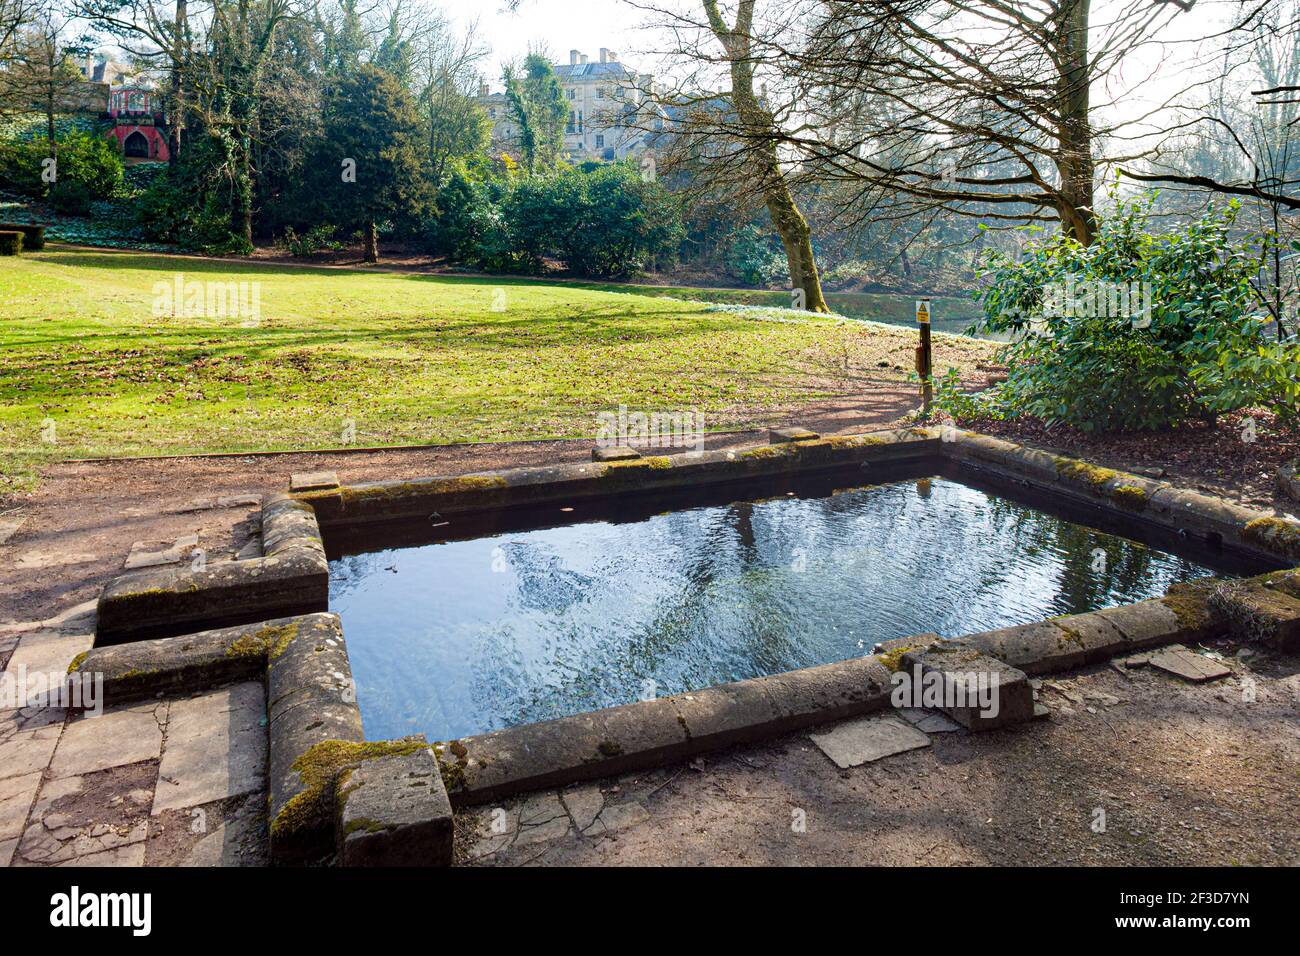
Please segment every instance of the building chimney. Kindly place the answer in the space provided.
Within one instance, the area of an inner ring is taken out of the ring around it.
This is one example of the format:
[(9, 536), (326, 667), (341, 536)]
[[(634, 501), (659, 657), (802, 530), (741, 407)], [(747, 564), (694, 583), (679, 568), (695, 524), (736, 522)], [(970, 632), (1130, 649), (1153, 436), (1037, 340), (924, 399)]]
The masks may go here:
[(608, 51), (608, 58), (609, 62), (614, 63), (618, 62), (618, 54), (613, 51)]
[(609, 52), (607, 48), (600, 48), (600, 63), (604, 64), (608, 62)]
[(479, 95), (482, 97), (487, 97), (489, 94), (489, 85), (486, 83), (481, 83), (479, 89)]
[(582, 54), (580, 58), (581, 65), (588, 65), (588, 57), (586, 54)]
[(570, 65), (575, 66), (579, 64), (580, 51), (573, 49), (570, 52)]

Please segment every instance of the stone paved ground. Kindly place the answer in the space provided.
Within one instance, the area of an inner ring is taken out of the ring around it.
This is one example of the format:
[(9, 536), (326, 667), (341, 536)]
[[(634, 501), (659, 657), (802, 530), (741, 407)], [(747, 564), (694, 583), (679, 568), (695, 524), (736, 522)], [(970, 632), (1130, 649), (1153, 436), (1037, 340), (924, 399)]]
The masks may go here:
[(1039, 692), (1052, 718), (1021, 727), (975, 735), (962, 731), (932, 735), (931, 746), (841, 771), (803, 734), (701, 757), (687, 764), (522, 797), (495, 807), (477, 808), (457, 821), (460, 862), (475, 865), (1300, 865), (1300, 657), (1228, 656), (1232, 678), (1196, 686), (1150, 669), (1121, 672), (1104, 665), (1045, 681)]
[[(192, 697), (162, 700), (105, 710), (101, 715), (79, 717), (51, 707), (0, 710), (0, 866), (93, 865), (97, 866), (264, 865), (267, 740), (264, 692), (261, 683), (243, 683)], [(0, 658), (9, 657), (4, 672), (14, 685), (35, 675), (63, 675), (74, 657), (92, 646), (93, 605), (85, 605), (49, 621), (0, 625)]]

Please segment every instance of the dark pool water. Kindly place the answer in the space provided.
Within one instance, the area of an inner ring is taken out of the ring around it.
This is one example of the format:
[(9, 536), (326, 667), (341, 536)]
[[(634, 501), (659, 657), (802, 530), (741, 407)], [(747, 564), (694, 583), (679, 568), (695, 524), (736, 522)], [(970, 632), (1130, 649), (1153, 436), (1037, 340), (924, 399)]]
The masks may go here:
[(595, 521), (339, 557), (331, 562), (331, 607), (342, 617), (367, 737), (380, 740), (422, 731), (431, 740), (442, 740), (859, 656), (880, 640), (932, 631), (950, 637), (1159, 596), (1172, 584), (1214, 572), (1203, 564), (1076, 524), (946, 478), (898, 482), (815, 497), (789, 496), (686, 509), (619, 523)]

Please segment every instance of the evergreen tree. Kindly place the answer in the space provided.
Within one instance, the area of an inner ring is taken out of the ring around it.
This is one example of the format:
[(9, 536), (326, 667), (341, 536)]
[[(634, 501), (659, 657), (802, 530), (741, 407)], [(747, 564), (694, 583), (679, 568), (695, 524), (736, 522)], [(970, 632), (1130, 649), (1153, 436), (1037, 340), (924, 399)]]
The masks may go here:
[(420, 217), (430, 204), (424, 143), (417, 111), (408, 93), (390, 73), (372, 65), (363, 65), (328, 93), (325, 106), (323, 154), (333, 159), (317, 164), (321, 179), (315, 191), (336, 224), (345, 228), (360, 228), (364, 233), (366, 262), (378, 262), (377, 223), (391, 219)]

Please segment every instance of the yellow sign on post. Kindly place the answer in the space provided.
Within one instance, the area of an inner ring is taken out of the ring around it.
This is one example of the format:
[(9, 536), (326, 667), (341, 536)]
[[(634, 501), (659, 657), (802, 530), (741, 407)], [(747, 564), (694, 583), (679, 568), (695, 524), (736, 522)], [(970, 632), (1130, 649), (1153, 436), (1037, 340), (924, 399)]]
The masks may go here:
[(919, 324), (929, 325), (931, 313), (930, 306), (930, 299), (916, 300), (916, 319)]

